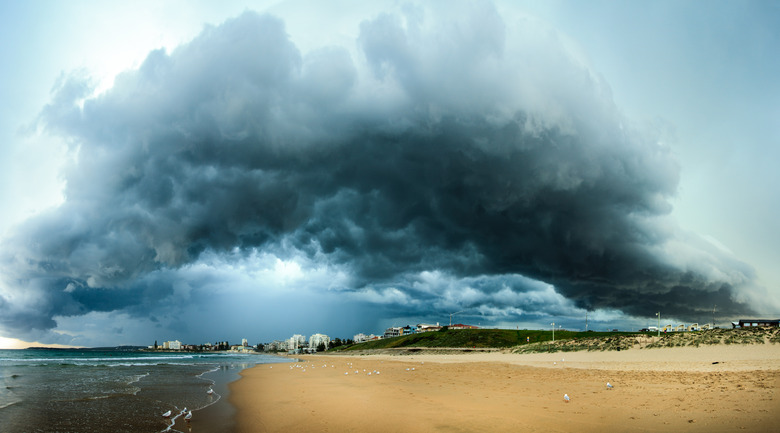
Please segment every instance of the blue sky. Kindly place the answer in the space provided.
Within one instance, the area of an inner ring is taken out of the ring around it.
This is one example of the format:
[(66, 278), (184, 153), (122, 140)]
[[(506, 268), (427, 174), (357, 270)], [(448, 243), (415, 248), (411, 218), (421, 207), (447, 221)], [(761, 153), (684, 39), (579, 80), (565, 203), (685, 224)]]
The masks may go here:
[(382, 331), (386, 326), (448, 321), (449, 313), (465, 310), (460, 320), (485, 326), (540, 328), (555, 322), (572, 329), (583, 329), (586, 310), (593, 328), (635, 328), (650, 325), (658, 309), (673, 322), (708, 322), (716, 304), (721, 323), (746, 315), (777, 316), (780, 187), (774, 165), (780, 158), (779, 61), (773, 52), (780, 42), (780, 9), (773, 2), (555, 2), (437, 3), (344, 1), (321, 6), (318, 2), (138, 2), (4, 2), (0, 16), (0, 54), (8, 66), (0, 70), (0, 200), (7, 205), (0, 218), (0, 345), (24, 344), (13, 341), (74, 345), (140, 344), (176, 338), (189, 343), (247, 338), (254, 342), (320, 332), (342, 337)]

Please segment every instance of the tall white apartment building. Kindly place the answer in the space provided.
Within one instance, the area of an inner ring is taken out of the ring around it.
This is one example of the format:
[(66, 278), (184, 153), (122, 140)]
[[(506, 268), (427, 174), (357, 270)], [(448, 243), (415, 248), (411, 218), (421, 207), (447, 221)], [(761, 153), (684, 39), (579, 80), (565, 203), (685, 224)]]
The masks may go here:
[(246, 347), (247, 345), (248, 347), (248, 340), (245, 338), (243, 338), (242, 341), (242, 346)]
[(166, 350), (181, 350), (181, 343), (178, 339), (174, 341), (167, 341), (163, 342), (163, 349)]
[(300, 334), (294, 334), (288, 341), (288, 347), (287, 345), (288, 350), (295, 350), (299, 348), (305, 344), (306, 340), (305, 336), (304, 336)]
[(330, 342), (330, 338), (326, 335), (317, 333), (319, 334), (314, 334), (310, 337), (309, 342), (309, 348), (316, 349), (320, 344), (324, 344), (327, 349)]

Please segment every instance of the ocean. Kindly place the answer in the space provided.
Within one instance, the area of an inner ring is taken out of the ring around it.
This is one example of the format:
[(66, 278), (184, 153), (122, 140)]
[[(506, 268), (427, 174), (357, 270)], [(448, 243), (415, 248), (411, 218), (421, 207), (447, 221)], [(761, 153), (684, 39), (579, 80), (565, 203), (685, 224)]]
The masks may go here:
[[(193, 417), (197, 416), (197, 411), (216, 403), (221, 397), (220, 392), (206, 393), (210, 389), (217, 391), (226, 388), (214, 380), (234, 380), (242, 369), (258, 364), (288, 362), (287, 359), (257, 354), (213, 353), (167, 353), (126, 350), (27, 349), (23, 350), (0, 350), (0, 432), (5, 433), (26, 433), (33, 432), (56, 433), (126, 432), (131, 433), (183, 432), (188, 431), (182, 410), (194, 410)], [(170, 410), (172, 414), (170, 418), (164, 418), (162, 414)]]

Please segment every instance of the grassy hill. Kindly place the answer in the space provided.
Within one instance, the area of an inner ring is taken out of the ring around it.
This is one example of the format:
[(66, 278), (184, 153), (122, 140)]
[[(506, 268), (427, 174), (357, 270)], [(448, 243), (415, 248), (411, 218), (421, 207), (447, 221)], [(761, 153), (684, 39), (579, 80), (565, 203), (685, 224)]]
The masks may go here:
[(591, 351), (620, 350), (668, 347), (696, 346), (714, 344), (759, 344), (780, 343), (780, 328), (762, 328), (760, 329), (719, 329), (695, 332), (663, 333), (659, 339), (654, 332), (580, 332), (561, 330), (555, 332), (555, 342), (552, 341), (552, 333), (548, 330), (516, 330), (494, 329), (456, 330), (444, 329), (440, 331), (409, 335), (356, 344), (346, 347), (340, 347), (335, 350), (351, 351), (394, 350), (406, 349), (410, 352), (425, 349), (453, 349), (474, 350), (495, 349), (510, 350), (515, 353), (562, 352), (586, 350)]
[[(439, 331), (408, 335), (356, 344), (342, 350), (363, 350), (409, 348), (497, 348), (501, 349), (530, 344), (548, 342), (552, 340), (552, 332), (548, 330), (465, 329), (454, 330), (444, 329)], [(555, 340), (569, 340), (573, 339), (605, 337), (621, 334), (617, 332), (579, 332), (563, 330), (555, 330)]]

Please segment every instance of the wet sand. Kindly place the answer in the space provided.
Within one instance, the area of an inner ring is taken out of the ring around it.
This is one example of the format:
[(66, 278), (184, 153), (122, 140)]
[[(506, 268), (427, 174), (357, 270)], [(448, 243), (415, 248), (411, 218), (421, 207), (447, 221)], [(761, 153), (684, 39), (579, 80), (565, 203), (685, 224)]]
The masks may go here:
[[(780, 345), (751, 345), (722, 345), (697, 348), (648, 349), (617, 352), (580, 352), (522, 355), (499, 353), (400, 356), (378, 355), (348, 357), (316, 355), (292, 364), (260, 365), (242, 372), (241, 379), (230, 384), (229, 400), (237, 409), (235, 429), (239, 432), (586, 432), (655, 432), (666, 431), (689, 432), (777, 432), (780, 412)], [(572, 398), (568, 403), (563, 400), (564, 393)], [(607, 381), (615, 386), (607, 390)]]
[(227, 397), (229, 394), (229, 383), (240, 378), (238, 370), (221, 370), (205, 375), (209, 379), (215, 381), (213, 387), (215, 394), (220, 398), (214, 397), (216, 402), (205, 408), (193, 412), (193, 417), (191, 421), (185, 421), (183, 417), (177, 419), (173, 429), (183, 432), (190, 433), (231, 433), (235, 431), (235, 427), (236, 409), (229, 401)]

